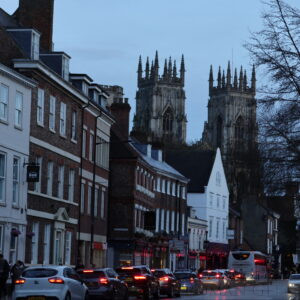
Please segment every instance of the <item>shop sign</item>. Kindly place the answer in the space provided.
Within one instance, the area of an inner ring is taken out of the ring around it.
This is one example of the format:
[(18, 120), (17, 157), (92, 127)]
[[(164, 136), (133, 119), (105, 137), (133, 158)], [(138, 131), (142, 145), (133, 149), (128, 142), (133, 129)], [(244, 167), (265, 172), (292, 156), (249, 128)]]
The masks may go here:
[(27, 182), (39, 182), (39, 172), (40, 166), (38, 165), (28, 165), (27, 168)]

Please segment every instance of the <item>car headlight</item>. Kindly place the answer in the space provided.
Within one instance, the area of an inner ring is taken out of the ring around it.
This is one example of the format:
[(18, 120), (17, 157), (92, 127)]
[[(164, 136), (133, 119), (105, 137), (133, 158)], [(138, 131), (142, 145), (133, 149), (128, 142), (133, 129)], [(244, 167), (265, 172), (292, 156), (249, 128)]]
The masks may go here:
[(294, 287), (296, 285), (292, 283), (289, 283), (288, 286), (290, 287)]

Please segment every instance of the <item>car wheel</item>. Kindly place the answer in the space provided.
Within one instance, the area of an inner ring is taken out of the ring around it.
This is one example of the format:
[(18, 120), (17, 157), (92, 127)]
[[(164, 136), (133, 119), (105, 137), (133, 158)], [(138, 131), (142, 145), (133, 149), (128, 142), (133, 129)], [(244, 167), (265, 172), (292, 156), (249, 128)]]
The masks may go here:
[(168, 294), (169, 299), (170, 298), (174, 298), (174, 289), (172, 285), (169, 293)]
[(65, 300), (71, 300), (71, 296), (69, 292), (68, 292), (65, 298)]

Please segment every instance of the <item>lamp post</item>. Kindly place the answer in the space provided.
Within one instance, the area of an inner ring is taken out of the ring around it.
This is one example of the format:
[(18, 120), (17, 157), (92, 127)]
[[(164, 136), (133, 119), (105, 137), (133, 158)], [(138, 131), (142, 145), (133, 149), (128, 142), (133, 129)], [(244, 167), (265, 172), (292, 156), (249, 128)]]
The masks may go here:
[(294, 215), (296, 219), (296, 249), (298, 269), (300, 268), (300, 196), (299, 194), (294, 196)]

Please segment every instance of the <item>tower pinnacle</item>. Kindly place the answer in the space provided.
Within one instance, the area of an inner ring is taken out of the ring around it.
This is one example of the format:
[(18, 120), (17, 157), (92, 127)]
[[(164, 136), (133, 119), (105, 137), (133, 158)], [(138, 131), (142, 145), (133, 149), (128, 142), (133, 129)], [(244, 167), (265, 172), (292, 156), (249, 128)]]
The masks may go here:
[(213, 69), (211, 64), (210, 68), (209, 81), (209, 91), (211, 91), (213, 87)]
[(243, 69), (241, 65), (239, 80), (239, 89), (242, 90), (243, 88)]
[(255, 67), (253, 63), (252, 73), (251, 82), (251, 88), (255, 94), (256, 88), (256, 76)]
[(148, 79), (149, 79), (149, 57), (147, 57), (145, 71), (145, 78)]
[(176, 79), (177, 75), (176, 60), (174, 60), (173, 67), (173, 79)]
[(141, 55), (139, 56), (138, 71), (137, 69), (138, 77), (138, 83), (142, 78), (142, 71), (143, 73), (142, 66), (142, 62)]
[(218, 81), (217, 87), (220, 88), (221, 88), (221, 67), (219, 66), (218, 74), (217, 83)]
[(237, 71), (237, 68), (235, 68), (234, 79), (233, 85), (236, 90), (238, 87)]
[(180, 75), (181, 83), (184, 84), (185, 76), (185, 68), (184, 55), (182, 54), (181, 62), (180, 71)]
[(227, 74), (227, 78), (226, 83), (227, 87), (231, 85), (231, 72), (230, 65), (230, 61), (228, 61)]

